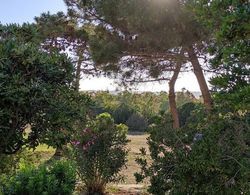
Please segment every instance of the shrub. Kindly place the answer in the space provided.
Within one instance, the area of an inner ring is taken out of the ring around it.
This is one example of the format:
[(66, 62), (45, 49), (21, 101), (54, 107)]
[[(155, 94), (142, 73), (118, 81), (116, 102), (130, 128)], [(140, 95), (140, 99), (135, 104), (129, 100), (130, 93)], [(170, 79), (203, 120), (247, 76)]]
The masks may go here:
[(17, 154), (13, 155), (0, 154), (0, 178), (2, 174), (11, 174), (16, 168), (20, 159), (20, 156), (18, 152)]
[(77, 141), (72, 142), (73, 146), (73, 150), (75, 159), (77, 163), (78, 167), (79, 176), (85, 185), (88, 194), (104, 194), (106, 184), (110, 182), (116, 182), (120, 181), (123, 177), (119, 173), (125, 165), (127, 161), (126, 156), (127, 158), (128, 151), (125, 147), (128, 142), (126, 136), (128, 128), (124, 124), (116, 125), (115, 126), (114, 121), (108, 113), (104, 113), (97, 116), (95, 120), (91, 121), (86, 129), (78, 135)]
[[(23, 146), (28, 146), (34, 149), (42, 142), (54, 147), (60, 147), (68, 143), (75, 129), (76, 124), (80, 119), (82, 123), (86, 115), (90, 101), (90, 97), (77, 93), (72, 86), (74, 79), (74, 67), (71, 61), (68, 57), (57, 50), (50, 51), (49, 54), (42, 49), (39, 41), (38, 28), (33, 24), (24, 24), (21, 26), (15, 24), (5, 25), (0, 25), (0, 84), (1, 88), (0, 99), (0, 154), (14, 154), (23, 148)], [(26, 133), (27, 124), (31, 124), (30, 132)]]
[(23, 149), (14, 154), (0, 154), (0, 177), (6, 175), (12, 175), (19, 169), (22, 164), (31, 165), (37, 165), (46, 160), (45, 158), (41, 158), (41, 153), (36, 151), (35, 153), (25, 148), (23, 148)]
[(14, 195), (31, 195), (38, 194), (59, 195), (63, 195), (72, 194), (75, 186), (76, 178), (75, 169), (71, 162), (63, 161), (56, 161), (47, 166), (42, 165), (37, 168), (30, 166), (25, 166), (20, 169), (15, 175), (10, 177), (6, 177), (5, 180), (2, 180), (3, 183), (1, 187), (3, 194)]
[(249, 121), (247, 121), (246, 116), (226, 115), (218, 114), (214, 113), (205, 120), (197, 123), (190, 124), (176, 131), (171, 128), (171, 124), (163, 120), (161, 124), (151, 128), (151, 133), (148, 142), (150, 150), (150, 154), (152, 159), (152, 164), (148, 165), (145, 156), (145, 151), (142, 149), (142, 157), (136, 160), (141, 166), (141, 172), (135, 174), (138, 182), (149, 176), (151, 184), (149, 188), (150, 193), (159, 195), (168, 193), (171, 194), (249, 194), (250, 184), (250, 143), (249, 145), (250, 136)]
[(129, 131), (145, 131), (147, 129), (148, 125), (147, 121), (144, 117), (137, 113), (133, 113), (129, 118), (126, 123), (127, 127), (128, 125)]
[[(189, 118), (190, 120), (190, 116), (194, 117), (194, 115), (192, 115), (192, 112), (197, 112), (197, 110), (203, 110), (204, 113), (205, 111), (204, 106), (201, 104), (196, 103), (192, 102), (187, 102), (189, 103), (186, 103), (179, 107), (178, 110), (179, 115), (180, 125), (182, 128), (188, 121)], [(197, 116), (196, 117), (197, 119)]]
[(125, 124), (126, 122), (129, 118), (134, 112), (135, 111), (131, 108), (130, 107), (129, 105), (122, 103), (119, 107), (114, 110), (112, 115), (114, 118), (116, 124), (120, 124), (121, 123)]

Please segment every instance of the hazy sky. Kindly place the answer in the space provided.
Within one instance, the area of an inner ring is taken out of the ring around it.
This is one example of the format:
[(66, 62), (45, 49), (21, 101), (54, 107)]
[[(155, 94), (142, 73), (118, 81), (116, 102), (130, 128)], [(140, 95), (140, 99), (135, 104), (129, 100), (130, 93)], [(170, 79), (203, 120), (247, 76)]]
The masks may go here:
[[(63, 0), (0, 0), (0, 21), (2, 24), (11, 23), (18, 23), (20, 24), (24, 22), (33, 22), (33, 18), (40, 15), (41, 13), (49, 11), (52, 13), (56, 13), (58, 11), (66, 11), (66, 8), (64, 4)], [(93, 78), (89, 79), (85, 79), (81, 81), (81, 90), (115, 90), (116, 88), (115, 84), (110, 80), (106, 78)], [(179, 91), (184, 87), (191, 91), (199, 91), (199, 87), (197, 82), (193, 74), (193, 73), (180, 74), (176, 84), (176, 90)], [(148, 83), (142, 85), (138, 87), (138, 90), (155, 91), (164, 91), (168, 90), (168, 83), (157, 84), (157, 83), (152, 84)]]

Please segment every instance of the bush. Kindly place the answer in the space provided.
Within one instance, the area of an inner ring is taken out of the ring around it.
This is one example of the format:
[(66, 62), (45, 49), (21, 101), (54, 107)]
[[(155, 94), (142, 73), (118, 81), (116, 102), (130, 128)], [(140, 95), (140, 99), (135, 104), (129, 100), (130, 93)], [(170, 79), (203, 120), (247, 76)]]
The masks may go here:
[[(197, 112), (197, 110), (203, 110), (204, 113), (205, 111), (205, 109), (203, 105), (201, 104), (196, 103), (192, 102), (189, 102), (182, 105), (183, 106), (178, 107), (179, 118), (180, 122), (180, 126), (182, 127), (188, 122), (188, 118), (190, 121), (190, 116), (194, 117), (194, 115), (192, 115), (192, 112)], [(197, 119), (197, 116), (196, 117)]]
[(45, 166), (47, 165), (42, 165), (37, 168), (30, 166), (25, 166), (20, 169), (15, 175), (10, 177), (6, 177), (5, 180), (2, 180), (2, 186), (1, 186), (3, 194), (14, 195), (31, 195), (38, 194), (59, 195), (63, 195), (72, 194), (75, 186), (76, 178), (75, 170), (74, 166), (70, 163), (66, 161), (54, 161), (51, 165)]
[[(48, 52), (41, 48), (43, 41), (38, 28), (33, 24), (24, 24), (20, 26), (16, 24), (4, 25), (0, 25), (0, 84), (1, 88), (0, 99), (0, 154), (13, 154), (23, 149), (23, 146), (28, 146), (35, 149), (39, 143), (44, 143), (50, 146), (58, 148), (68, 143), (74, 131), (79, 120), (83, 123), (87, 113), (91, 100), (87, 95), (80, 94), (73, 88), (74, 78), (74, 65), (69, 57), (56, 49), (53, 49)], [(30, 132), (26, 133), (27, 125), (30, 125)]]
[(247, 121), (246, 116), (226, 115), (218, 114), (214, 113), (205, 120), (197, 123), (190, 123), (177, 131), (171, 129), (171, 124), (164, 120), (158, 126), (152, 127), (150, 136), (148, 142), (150, 150), (150, 154), (152, 159), (152, 163), (149, 167), (145, 157), (145, 151), (142, 150), (143, 157), (136, 159), (141, 166), (141, 172), (135, 174), (138, 182), (149, 176), (151, 184), (149, 188), (150, 193), (159, 195), (168, 193), (171, 194), (249, 194), (250, 192), (250, 137), (249, 121)]
[(126, 156), (127, 158), (128, 151), (125, 147), (128, 142), (126, 136), (128, 128), (123, 124), (117, 125), (114, 124), (114, 121), (108, 113), (104, 113), (99, 115), (98, 115), (94, 121), (91, 121), (86, 129), (78, 135), (77, 141), (72, 142), (73, 146), (73, 150), (75, 159), (77, 163), (78, 167), (79, 176), (85, 185), (88, 194), (104, 194), (106, 184), (110, 182), (117, 182), (124, 178), (119, 174), (119, 173), (125, 165), (127, 161)]
[(148, 125), (147, 120), (142, 116), (137, 113), (133, 113), (129, 118), (126, 123), (126, 124), (129, 128), (129, 131), (145, 131), (147, 129)]
[(129, 105), (125, 104), (121, 104), (119, 107), (114, 110), (112, 115), (114, 118), (116, 124), (120, 124), (121, 123), (125, 124), (126, 122), (129, 118), (134, 112), (135, 111), (131, 108), (130, 107)]
[(41, 164), (41, 162), (46, 160), (46, 158), (41, 158), (42, 154), (41, 152), (33, 152), (25, 148), (23, 148), (23, 149), (14, 154), (0, 154), (0, 178), (1, 180), (1, 176), (7, 175), (9, 176), (14, 174), (23, 164), (30, 165), (36, 165)]
[(18, 152), (17, 154), (13, 155), (0, 154), (0, 178), (1, 176), (1, 175), (5, 174), (9, 174), (13, 173), (16, 168), (17, 168), (20, 158), (20, 156)]

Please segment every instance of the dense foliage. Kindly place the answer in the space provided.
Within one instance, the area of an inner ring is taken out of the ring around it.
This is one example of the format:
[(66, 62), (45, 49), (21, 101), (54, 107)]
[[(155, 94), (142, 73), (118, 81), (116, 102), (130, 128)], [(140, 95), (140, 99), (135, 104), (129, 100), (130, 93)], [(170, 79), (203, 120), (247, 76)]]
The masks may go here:
[(25, 195), (43, 194), (56, 195), (71, 195), (75, 187), (76, 179), (76, 174), (74, 166), (70, 162), (66, 161), (56, 161), (48, 165), (41, 165), (37, 168), (26, 166), (22, 167), (14, 176), (8, 177), (5, 178), (0, 185), (0, 192), (7, 195), (18, 195), (16, 194)]
[(133, 113), (128, 119), (126, 122), (126, 124), (129, 128), (130, 132), (131, 131), (137, 132), (135, 131), (144, 132), (148, 127), (148, 123), (146, 119), (141, 115), (136, 113)]
[(240, 109), (245, 110), (249, 109), (250, 102), (248, 97), (250, 80), (249, 81), (250, 70), (249, 66), (250, 60), (249, 58), (250, 54), (249, 45), (250, 47), (250, 30), (249, 23), (250, 17), (249, 13), (250, 7), (248, 0), (240, 0), (232, 1), (228, 0), (222, 1), (212, 1), (203, 0), (201, 1), (191, 0), (190, 8), (194, 11), (198, 20), (210, 31), (210, 42), (208, 45), (208, 51), (212, 58), (210, 61), (211, 69), (217, 73), (211, 80), (214, 90), (218, 91), (216, 99), (222, 107), (235, 111)]
[[(190, 0), (186, 1), (182, 0), (64, 0), (68, 9), (66, 14), (62, 12), (55, 14), (45, 13), (35, 19), (35, 24), (11, 25), (0, 25), (0, 189), (0, 193), (7, 194), (72, 194), (76, 183), (76, 168), (88, 194), (104, 194), (106, 185), (111, 182), (120, 182), (123, 178), (120, 172), (126, 165), (128, 152), (127, 145), (127, 131), (149, 131), (148, 145), (151, 159), (149, 161), (145, 149), (141, 149), (141, 155), (136, 161), (141, 167), (141, 172), (135, 174), (137, 182), (150, 178), (149, 192), (156, 195), (175, 194), (250, 194), (250, 84), (250, 49), (250, 6), (248, 0)], [(121, 84), (158, 81), (169, 81), (169, 93), (135, 93), (125, 92), (114, 94), (103, 92), (94, 93), (89, 96), (78, 92), (82, 73), (110, 76), (119, 80)], [(35, 164), (31, 159), (29, 166), (20, 167), (23, 147), (36, 148), (41, 142), (58, 149), (69, 146), (69, 140), (72, 145), (70, 152), (77, 166), (65, 161), (54, 162), (50, 160), (45, 164), (35, 167), (30, 165)], [(189, 91), (175, 92), (175, 84), (181, 71), (193, 71), (200, 87), (205, 107)], [(212, 98), (202, 71), (206, 63), (208, 71), (213, 72), (211, 80)]]
[[(167, 97), (167, 93), (163, 92), (157, 93), (147, 92), (135, 93), (126, 91), (115, 94), (110, 93), (112, 92), (97, 92), (90, 94), (95, 102), (93, 109), (94, 114), (98, 114), (103, 112), (107, 112), (111, 114), (114, 119), (116, 124), (123, 123), (127, 125), (130, 131), (146, 131), (149, 123), (150, 125), (156, 116), (169, 112), (169, 105)], [(176, 93), (176, 101), (178, 108), (189, 102), (199, 102), (199, 100), (195, 98), (193, 94), (187, 90), (182, 90), (184, 91)]]
[[(77, 93), (72, 89), (71, 85), (73, 78), (73, 66), (70, 60), (65, 56), (56, 51), (48, 53), (41, 49), (37, 37), (37, 29), (32, 25), (25, 25), (21, 26), (13, 25), (8, 26), (1, 26), (0, 31), (1, 35), (0, 46), (0, 83), (1, 87), (0, 100), (1, 98), (0, 106), (1, 110), (0, 115), (0, 124), (1, 128), (0, 135), (1, 140), (0, 147), (0, 153), (14, 153), (20, 149), (24, 144), (34, 148), (41, 142), (45, 143), (52, 146), (57, 147), (68, 142), (75, 125), (78, 119), (84, 121), (87, 106), (90, 102), (88, 97)], [(25, 131), (29, 125), (32, 127), (30, 132)]]
[(214, 114), (211, 118), (204, 119), (204, 114), (200, 111), (195, 113), (201, 115), (201, 118), (195, 121), (191, 118), (187, 125), (175, 132), (171, 127), (171, 123), (166, 119), (159, 124), (151, 128), (150, 135), (148, 142), (150, 149), (150, 155), (152, 159), (152, 164), (148, 163), (145, 157), (146, 153), (142, 150), (143, 157), (136, 159), (141, 166), (141, 173), (136, 173), (137, 181), (141, 181), (145, 177), (150, 177), (150, 184), (149, 191), (154, 194), (160, 195), (168, 192), (171, 194), (225, 194), (248, 194), (250, 185), (249, 180), (250, 166), (250, 146), (249, 141), (250, 139), (249, 116), (239, 116)]
[(250, 179), (249, 175), (250, 171), (250, 160), (249, 95), (249, 49), (249, 22), (249, 3), (245, 1), (205, 1), (191, 1), (191, 8), (194, 12), (199, 20), (207, 27), (210, 34), (209, 38), (211, 41), (207, 44), (208, 50), (211, 55), (211, 69), (217, 73), (211, 80), (214, 91), (214, 111), (208, 115), (198, 107), (192, 109), (191, 115), (185, 109), (190, 110), (189, 105), (184, 105), (178, 110), (183, 113), (185, 117), (181, 128), (177, 130), (173, 130), (169, 124), (169, 120), (165, 118), (159, 123), (152, 127), (151, 133), (148, 141), (153, 162), (149, 167), (145, 157), (145, 151), (142, 150), (143, 157), (136, 159), (142, 168), (141, 173), (136, 174), (137, 180), (140, 181), (149, 175), (151, 183), (149, 191), (155, 194), (163, 194), (167, 193), (174, 194), (250, 194)]
[(72, 141), (73, 149), (73, 156), (77, 163), (78, 171), (79, 176), (83, 183), (88, 194), (104, 194), (107, 183), (121, 181), (122, 179), (120, 172), (125, 165), (127, 161), (127, 157), (128, 151), (125, 146), (128, 142), (126, 137), (128, 128), (125, 125), (121, 124), (118, 125), (114, 124), (114, 121), (108, 113), (104, 113), (97, 116), (95, 120), (90, 121), (87, 127), (84, 131), (80, 132), (74, 141)]

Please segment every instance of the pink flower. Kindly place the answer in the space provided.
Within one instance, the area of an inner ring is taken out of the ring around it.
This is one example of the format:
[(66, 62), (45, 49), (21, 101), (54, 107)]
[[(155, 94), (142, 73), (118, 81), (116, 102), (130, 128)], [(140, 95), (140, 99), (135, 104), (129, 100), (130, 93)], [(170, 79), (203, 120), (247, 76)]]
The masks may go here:
[(91, 131), (91, 129), (89, 128), (85, 128), (83, 131), (83, 133), (90, 133)]
[(76, 140), (77, 141), (71, 141), (71, 144), (75, 146), (79, 145), (80, 143), (80, 142)]
[(83, 149), (85, 152), (87, 149), (87, 148), (84, 144)]

